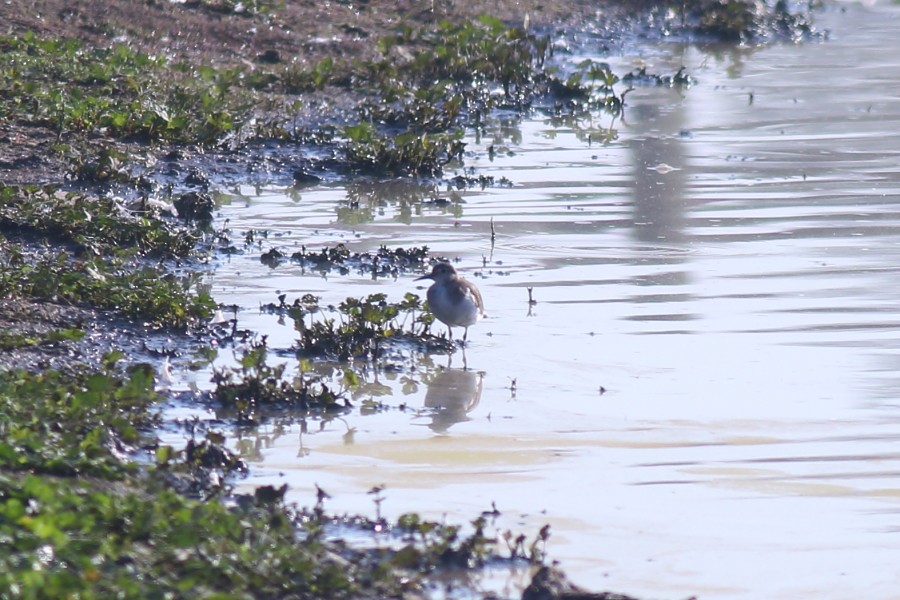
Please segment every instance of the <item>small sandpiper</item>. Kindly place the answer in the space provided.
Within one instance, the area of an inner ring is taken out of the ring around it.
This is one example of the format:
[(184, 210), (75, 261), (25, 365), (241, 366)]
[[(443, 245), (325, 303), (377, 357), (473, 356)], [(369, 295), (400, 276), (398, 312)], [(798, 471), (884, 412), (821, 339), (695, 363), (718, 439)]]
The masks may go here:
[(481, 318), (485, 316), (483, 300), (478, 288), (472, 283), (460, 277), (455, 268), (450, 263), (437, 263), (431, 273), (416, 279), (416, 281), (430, 279), (434, 281), (427, 291), (427, 298), (431, 311), (436, 318), (448, 326), (449, 336), (452, 341), (452, 326), (464, 327), (463, 343), (466, 341), (468, 328), (473, 325)]

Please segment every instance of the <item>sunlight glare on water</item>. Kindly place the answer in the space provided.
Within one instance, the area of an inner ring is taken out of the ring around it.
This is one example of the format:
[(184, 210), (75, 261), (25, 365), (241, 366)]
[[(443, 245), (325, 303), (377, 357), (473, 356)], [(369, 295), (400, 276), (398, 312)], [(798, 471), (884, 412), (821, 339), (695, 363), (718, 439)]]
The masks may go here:
[[(437, 254), (460, 258), (458, 268), (481, 287), (490, 317), (471, 329), (465, 357), (455, 354), (449, 375), (439, 369), (449, 357), (435, 356), (413, 373), (379, 375), (389, 395), (377, 398), (398, 409), (367, 416), (349, 415), (309, 434), (263, 426), (255, 434), (262, 452), (246, 485), (289, 483), (291, 500), (310, 506), (318, 484), (332, 495), (328, 510), (372, 513), (371, 486), (385, 484), (384, 515), (412, 512), (465, 523), (497, 503), (497, 527), (533, 534), (550, 522), (549, 553), (577, 583), (588, 587), (659, 598), (896, 598), (900, 578), (895, 559), (900, 543), (900, 424), (897, 371), (900, 364), (900, 64), (898, 6), (849, 4), (820, 14), (820, 27), (834, 30), (829, 41), (755, 49), (705, 50), (673, 44), (612, 60), (618, 73), (643, 60), (649, 72), (672, 73), (683, 64), (698, 83), (691, 89), (639, 88), (628, 95), (625, 119), (558, 125), (539, 115), (469, 138), (467, 167), (513, 184), (459, 192), (459, 204), (399, 202), (399, 188), (356, 210), (346, 209), (347, 187), (324, 185), (298, 191), (242, 189), (222, 212), (233, 230), (268, 229), (268, 243), (292, 251), (344, 242), (354, 251), (426, 244)], [(286, 349), (294, 342), (291, 328), (255, 311), (258, 304), (312, 292), (326, 303), (379, 291), (397, 300), (407, 291), (425, 292), (410, 276), (387, 282), (353, 274), (323, 278), (288, 263), (270, 271), (251, 253), (220, 264), (212, 282), (216, 299), (244, 307), (240, 325), (268, 333), (271, 347)], [(619, 136), (607, 145), (585, 143), (577, 131), (614, 126)], [(526, 287), (532, 287), (537, 304), (529, 307)]]

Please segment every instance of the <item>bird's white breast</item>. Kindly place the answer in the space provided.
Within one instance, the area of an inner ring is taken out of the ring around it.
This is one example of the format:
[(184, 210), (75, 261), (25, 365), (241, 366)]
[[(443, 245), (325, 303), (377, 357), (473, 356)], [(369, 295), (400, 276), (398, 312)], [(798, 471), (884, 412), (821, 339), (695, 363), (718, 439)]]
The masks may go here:
[(476, 323), (483, 314), (475, 297), (466, 286), (456, 286), (456, 282), (452, 282), (451, 285), (433, 285), (428, 291), (427, 297), (432, 310), (436, 317), (447, 325), (455, 326), (468, 327)]

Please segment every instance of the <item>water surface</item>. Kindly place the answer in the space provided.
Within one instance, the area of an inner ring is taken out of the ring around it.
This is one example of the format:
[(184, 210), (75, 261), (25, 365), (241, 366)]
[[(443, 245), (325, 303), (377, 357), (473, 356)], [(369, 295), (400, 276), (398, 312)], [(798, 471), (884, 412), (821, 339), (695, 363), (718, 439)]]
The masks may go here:
[[(663, 598), (890, 598), (900, 589), (896, 558), (900, 545), (900, 144), (900, 6), (848, 4), (820, 15), (819, 26), (833, 30), (829, 42), (725, 50), (668, 44), (609, 59), (620, 74), (638, 65), (665, 75), (684, 65), (698, 83), (690, 89), (640, 88), (628, 94), (625, 118), (558, 123), (541, 116), (496, 122), (484, 135), (471, 137), (465, 166), (513, 184), (447, 194), (451, 204), (430, 202), (409, 185), (325, 185), (301, 190), (242, 188), (221, 214), (235, 231), (266, 229), (268, 242), (288, 251), (346, 242), (353, 251), (426, 244), (438, 254), (460, 258), (456, 266), (481, 287), (490, 317), (470, 330), (466, 355), (444, 356), (410, 357), (406, 372), (378, 375), (379, 399), (395, 409), (368, 416), (353, 414), (306, 433), (263, 426), (253, 437), (261, 449), (247, 485), (289, 483), (289, 499), (310, 506), (318, 484), (333, 496), (326, 508), (375, 514), (371, 486), (386, 485), (381, 511), (389, 517), (411, 511), (458, 524), (497, 504), (496, 527), (534, 534), (550, 522), (549, 552), (578, 584), (640, 596)], [(325, 278), (288, 263), (272, 270), (246, 254), (219, 265), (212, 282), (215, 298), (244, 307), (240, 324), (270, 334), (270, 346), (287, 349), (294, 342), (291, 328), (253, 310), (282, 292), (291, 298), (311, 291), (328, 303), (377, 291), (399, 300), (407, 291), (425, 292), (411, 277), (377, 281), (355, 274)], [(617, 134), (608, 144), (585, 142), (611, 126)], [(529, 286), (538, 304), (527, 304)]]

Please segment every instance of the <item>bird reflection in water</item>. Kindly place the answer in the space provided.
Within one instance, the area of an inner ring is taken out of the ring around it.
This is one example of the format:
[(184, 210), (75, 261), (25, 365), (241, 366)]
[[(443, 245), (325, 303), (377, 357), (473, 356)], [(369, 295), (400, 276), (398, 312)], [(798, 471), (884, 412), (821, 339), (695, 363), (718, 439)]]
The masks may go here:
[(427, 384), (427, 389), (424, 405), (430, 412), (433, 421), (427, 426), (437, 433), (446, 433), (449, 428), (457, 423), (469, 420), (468, 414), (478, 405), (482, 392), (484, 373), (457, 369), (440, 369)]

